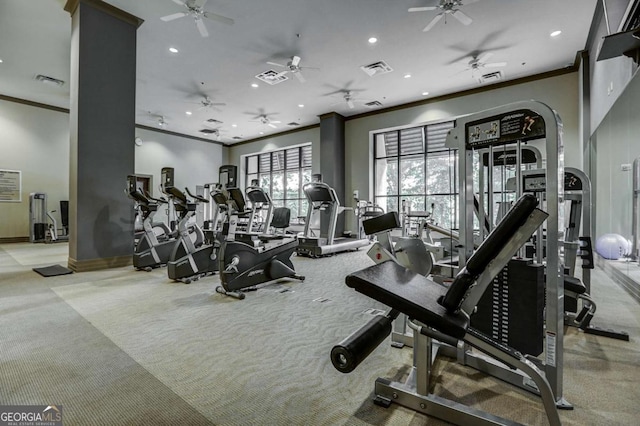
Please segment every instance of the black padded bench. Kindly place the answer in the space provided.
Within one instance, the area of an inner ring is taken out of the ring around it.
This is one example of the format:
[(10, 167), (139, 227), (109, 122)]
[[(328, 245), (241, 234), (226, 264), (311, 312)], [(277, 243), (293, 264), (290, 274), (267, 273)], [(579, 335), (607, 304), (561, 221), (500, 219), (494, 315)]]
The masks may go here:
[(363, 294), (405, 314), (410, 318), (417, 320), (459, 340), (465, 335), (470, 321), (463, 312), (449, 312), (437, 301), (446, 295), (447, 288), (394, 262), (384, 262), (354, 273), (346, 277), (346, 282), (348, 286)]

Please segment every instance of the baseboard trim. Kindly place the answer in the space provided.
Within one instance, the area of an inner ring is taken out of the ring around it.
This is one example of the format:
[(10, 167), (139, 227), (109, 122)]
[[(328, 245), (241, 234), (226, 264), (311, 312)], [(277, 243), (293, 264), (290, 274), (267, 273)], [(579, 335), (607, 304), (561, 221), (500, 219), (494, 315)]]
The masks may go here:
[(611, 265), (607, 260), (596, 254), (596, 265), (601, 269), (618, 284), (632, 296), (636, 301), (640, 303), (640, 283), (636, 282), (630, 277)]
[(29, 237), (27, 236), (25, 237), (0, 237), (0, 244), (9, 243), (18, 243), (29, 242)]
[(86, 272), (100, 270), (123, 267), (132, 265), (132, 255), (120, 256), (108, 258), (103, 258), (84, 260), (79, 260), (68, 257), (68, 268), (75, 272)]

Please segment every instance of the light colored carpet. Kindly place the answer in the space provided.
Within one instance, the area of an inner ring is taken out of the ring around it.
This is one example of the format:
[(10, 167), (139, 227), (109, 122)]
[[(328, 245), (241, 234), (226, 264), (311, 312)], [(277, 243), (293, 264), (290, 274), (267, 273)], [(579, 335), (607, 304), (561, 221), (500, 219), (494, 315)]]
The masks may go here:
[[(0, 339), (3, 348), (0, 357), (0, 404), (55, 403), (65, 406), (65, 424), (171, 424), (270, 425), (394, 425), (445, 424), (401, 407), (379, 408), (371, 402), (375, 377), (399, 378), (408, 371), (412, 355), (411, 349), (395, 349), (384, 343), (352, 374), (343, 375), (330, 366), (329, 349), (370, 318), (365, 309), (384, 307), (344, 286), (344, 276), (371, 263), (363, 250), (322, 259), (292, 258), (298, 272), (308, 277), (304, 283), (278, 283), (250, 293), (241, 302), (216, 293), (217, 276), (205, 278), (190, 285), (169, 282), (164, 268), (147, 273), (124, 268), (43, 279), (29, 269), (38, 255), (27, 253), (47, 246), (0, 245)], [(597, 323), (629, 331), (633, 341), (624, 343), (568, 329), (565, 339), (565, 396), (577, 409), (560, 413), (564, 424), (587, 425), (638, 424), (640, 392), (640, 341), (640, 311), (636, 302), (597, 270), (592, 290), (599, 303)], [(435, 393), (528, 424), (547, 424), (541, 404), (537, 397), (443, 358), (436, 363), (437, 379)], [(66, 263), (66, 254), (60, 259), (46, 263)], [(112, 418), (102, 416), (113, 411)]]

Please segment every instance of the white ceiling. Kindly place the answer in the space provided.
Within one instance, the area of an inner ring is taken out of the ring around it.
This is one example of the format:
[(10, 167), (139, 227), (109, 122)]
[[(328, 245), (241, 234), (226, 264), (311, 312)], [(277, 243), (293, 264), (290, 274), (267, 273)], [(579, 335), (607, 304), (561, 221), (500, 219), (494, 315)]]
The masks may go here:
[[(427, 32), (421, 31), (439, 11), (408, 12), (408, 8), (438, 4), (437, 0), (265, 0), (260, 1), (208, 0), (203, 9), (235, 19), (234, 26), (205, 19), (209, 37), (201, 37), (191, 16), (164, 23), (160, 17), (185, 10), (171, 0), (108, 0), (107, 2), (145, 20), (138, 30), (137, 79), (137, 124), (156, 127), (161, 114), (167, 123), (166, 130), (202, 138), (203, 120), (212, 118), (222, 121), (220, 141), (227, 144), (258, 137), (292, 129), (287, 123), (296, 122), (303, 126), (319, 123), (318, 115), (335, 111), (347, 117), (373, 110), (358, 102), (351, 110), (343, 100), (340, 90), (351, 89), (355, 97), (367, 101), (378, 100), (384, 108), (474, 88), (480, 85), (470, 70), (466, 70), (472, 54), (493, 53), (487, 62), (508, 62), (503, 68), (486, 68), (480, 74), (500, 70), (504, 73), (503, 80), (511, 80), (573, 65), (577, 52), (584, 49), (597, 0), (478, 0), (462, 6), (461, 10), (474, 20), (468, 27), (449, 15)], [(70, 41), (71, 18), (63, 9), (66, 0), (0, 0), (0, 94), (65, 108), (69, 107)], [(256, 79), (256, 75), (270, 69), (283, 70), (265, 63), (269, 61), (285, 64), (294, 55), (302, 57), (301, 65), (321, 68), (302, 70), (307, 82), (301, 83), (290, 73), (287, 81), (271, 86)], [(390, 73), (370, 77), (359, 67), (382, 60), (395, 70)], [(66, 81), (62, 87), (46, 85), (33, 79), (39, 73)], [(199, 102), (204, 94), (225, 105), (216, 110), (200, 108)], [(262, 113), (282, 123), (275, 129), (252, 119)], [(380, 39), (374, 46), (367, 41), (372, 35)], [(551, 38), (550, 32), (561, 29), (561, 36)], [(180, 49), (178, 54), (169, 53), (170, 46)], [(251, 83), (260, 83), (258, 88), (249, 87)]]

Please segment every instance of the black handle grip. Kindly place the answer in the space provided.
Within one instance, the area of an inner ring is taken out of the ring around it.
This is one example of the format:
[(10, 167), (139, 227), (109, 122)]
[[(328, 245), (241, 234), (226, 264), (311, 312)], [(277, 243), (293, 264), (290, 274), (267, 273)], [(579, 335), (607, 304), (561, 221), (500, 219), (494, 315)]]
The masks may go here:
[(339, 371), (343, 373), (350, 373), (391, 333), (393, 317), (385, 316), (377, 316), (332, 348), (331, 353), (331, 360), (334, 367)]

